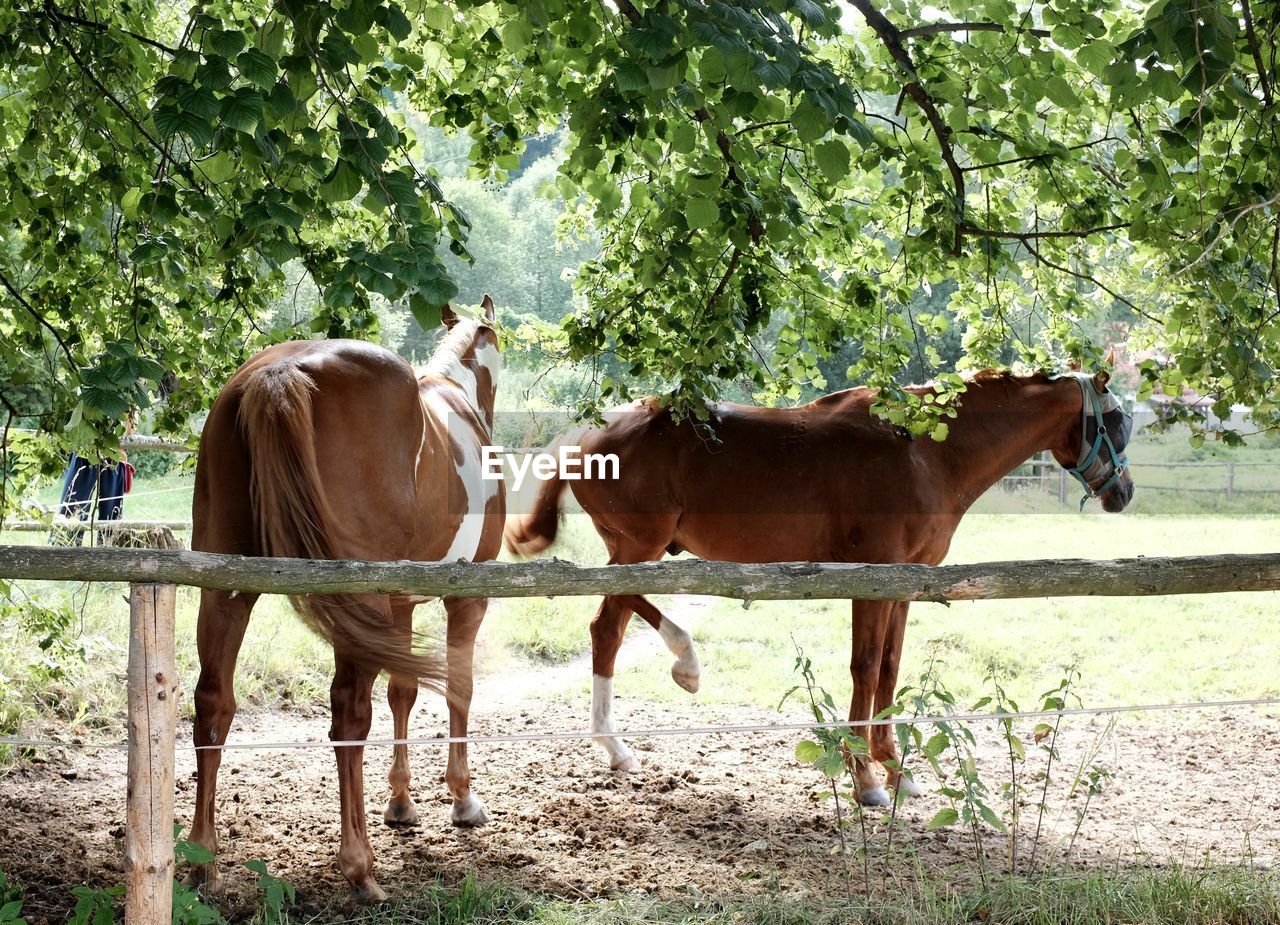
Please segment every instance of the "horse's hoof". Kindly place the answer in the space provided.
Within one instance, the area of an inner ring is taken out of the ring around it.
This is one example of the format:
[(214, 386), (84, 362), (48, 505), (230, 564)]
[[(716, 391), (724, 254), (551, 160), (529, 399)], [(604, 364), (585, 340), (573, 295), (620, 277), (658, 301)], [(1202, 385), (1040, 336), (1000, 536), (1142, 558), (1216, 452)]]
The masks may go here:
[(857, 800), (860, 805), (871, 807), (886, 807), (892, 804), (888, 792), (884, 786), (878, 786), (858, 791)]
[(402, 803), (395, 800), (389, 802), (384, 815), (384, 823), (393, 828), (405, 828), (418, 826), (420, 821), (416, 807), (412, 801), (406, 798)]
[(897, 794), (901, 796), (910, 797), (918, 797), (924, 794), (924, 789), (912, 779), (905, 775), (899, 775), (894, 785)]
[(220, 896), (224, 893), (225, 883), (221, 875), (216, 868), (203, 865), (192, 865), (187, 875), (183, 879), (183, 884), (205, 897), (215, 897)]
[(372, 904), (384, 902), (388, 899), (386, 892), (378, 885), (371, 875), (360, 883), (353, 884), (358, 902), (362, 904)]
[(632, 773), (640, 770), (640, 764), (636, 758), (632, 755), (628, 754), (611, 762), (611, 770), (626, 773)]
[(672, 677), (678, 686), (690, 693), (697, 693), (700, 685), (700, 669), (696, 667), (691, 670), (677, 662), (672, 668)]
[(486, 825), (489, 821), (484, 803), (472, 794), (468, 795), (460, 800), (455, 800), (451, 813), (451, 821), (454, 826), (462, 828), (472, 828)]

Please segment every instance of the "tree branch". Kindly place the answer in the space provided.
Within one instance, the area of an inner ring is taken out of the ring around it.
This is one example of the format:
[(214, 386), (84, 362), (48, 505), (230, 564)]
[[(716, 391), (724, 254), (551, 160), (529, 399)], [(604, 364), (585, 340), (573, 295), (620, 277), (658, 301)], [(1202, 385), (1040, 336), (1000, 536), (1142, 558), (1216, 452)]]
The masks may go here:
[(1125, 229), (1131, 226), (1126, 222), (1077, 230), (1036, 231), (1024, 232), (987, 228), (966, 224), (959, 225), (957, 230), (967, 236), (999, 238), (1024, 242), (1040, 239), (1063, 238), (1083, 238), (1096, 233)]
[(1016, 28), (1010, 29), (1001, 24), (992, 22), (941, 22), (914, 27), (900, 31), (900, 35), (904, 40), (934, 34), (963, 31), (968, 32), (991, 32), (1020, 34), (1028, 34), (1044, 38), (1050, 36), (1050, 30), (1038, 29)]
[(957, 219), (954, 243), (954, 251), (959, 253), (961, 242), (961, 226), (964, 220), (965, 196), (965, 184), (964, 173), (956, 158), (950, 142), (950, 131), (938, 111), (936, 101), (919, 80), (912, 58), (903, 44), (903, 33), (895, 26), (868, 0), (850, 0), (853, 6), (861, 12), (868, 24), (875, 32), (892, 57), (906, 73), (910, 80), (902, 89), (913, 99), (924, 114), (936, 136), (942, 157), (953, 181)]
[(76, 366), (75, 361), (68, 345), (56, 328), (37, 310), (30, 303), (12, 283), (7, 276), (0, 272), (0, 284), (8, 291), (15, 301), (25, 310), (43, 327), (48, 330), (58, 344), (73, 370)]
[(1242, 8), (1246, 39), (1255, 63), (1264, 101), (1266, 107), (1271, 107), (1273, 100), (1270, 85), (1266, 75), (1266, 71), (1262, 57), (1254, 24), (1249, 0), (1242, 0)]
[(60, 9), (50, 0), (46, 0), (44, 11), (45, 15), (60, 21), (92, 29), (101, 32), (106, 32), (113, 28), (123, 34), (172, 56), (178, 55), (178, 49), (171, 47), (151, 38), (120, 27), (79, 17), (65, 12)]
[(1063, 148), (1057, 151), (1047, 151), (1032, 155), (1013, 157), (993, 162), (966, 166), (962, 169), (966, 172), (979, 171), (1018, 163), (1034, 161), (1057, 156), (1062, 153), (1086, 149), (1110, 141), (1122, 141), (1123, 139), (1108, 135), (1094, 140)]
[(1092, 276), (1078, 272), (1047, 259), (1028, 241), (1024, 240), (1022, 244), (1037, 261), (1057, 271), (1094, 285), (1125, 305), (1149, 321), (1158, 322), (1157, 318), (1139, 308), (1135, 303), (1121, 295)]

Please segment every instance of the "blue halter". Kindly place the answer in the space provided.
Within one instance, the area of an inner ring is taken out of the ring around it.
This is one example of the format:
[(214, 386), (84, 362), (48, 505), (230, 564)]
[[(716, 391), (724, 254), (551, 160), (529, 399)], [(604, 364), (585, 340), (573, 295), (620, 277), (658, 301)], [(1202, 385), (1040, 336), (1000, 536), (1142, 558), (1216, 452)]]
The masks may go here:
[[(1124, 412), (1115, 396), (1107, 392), (1101, 397), (1092, 386), (1091, 377), (1077, 374), (1076, 379), (1082, 391), (1082, 443), (1077, 465), (1066, 470), (1081, 483), (1086, 492), (1080, 503), (1081, 511), (1090, 498), (1098, 498), (1113, 486), (1128, 468), (1127, 457), (1122, 451), (1127, 442), (1132, 422), (1131, 416)], [(1121, 415), (1116, 436), (1120, 446), (1118, 450), (1104, 422), (1104, 413), (1108, 414), (1118, 410)], [(1104, 477), (1104, 481), (1095, 488), (1089, 482)], [(1093, 439), (1089, 439), (1089, 426), (1095, 429)], [(1110, 464), (1109, 476), (1105, 469)]]

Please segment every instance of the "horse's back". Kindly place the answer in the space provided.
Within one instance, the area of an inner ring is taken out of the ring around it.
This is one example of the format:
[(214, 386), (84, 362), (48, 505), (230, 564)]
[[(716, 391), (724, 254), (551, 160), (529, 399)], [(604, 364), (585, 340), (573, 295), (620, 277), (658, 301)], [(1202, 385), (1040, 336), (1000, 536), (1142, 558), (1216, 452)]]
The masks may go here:
[(617, 482), (573, 482), (575, 496), (592, 516), (607, 522), (667, 516), (676, 524), (673, 544), (703, 557), (750, 563), (799, 559), (898, 561), (917, 555), (917, 547), (949, 519), (930, 486), (932, 447), (910, 439), (869, 412), (874, 395), (867, 390), (853, 390), (798, 408), (773, 409), (722, 403), (709, 404), (707, 421), (686, 417), (676, 422), (650, 399), (613, 413), (606, 428), (589, 432), (582, 440), (583, 453), (614, 453), (619, 459)]
[[(274, 419), (307, 414), (305, 436), (315, 453), (315, 464), (325, 498), (335, 517), (334, 546), (340, 556), (379, 558), (399, 556), (413, 528), (414, 465), (423, 440), (423, 424), (415, 377), (409, 363), (385, 348), (355, 340), (294, 341), (269, 347), (243, 364), (215, 401), (202, 434), (193, 517), (193, 549), (257, 552), (255, 517), (249, 503), (254, 449), (246, 435), (247, 404), (275, 404), (264, 412)], [(298, 407), (297, 395), (305, 394), (309, 408)], [(298, 388), (290, 393), (284, 384), (292, 382)]]

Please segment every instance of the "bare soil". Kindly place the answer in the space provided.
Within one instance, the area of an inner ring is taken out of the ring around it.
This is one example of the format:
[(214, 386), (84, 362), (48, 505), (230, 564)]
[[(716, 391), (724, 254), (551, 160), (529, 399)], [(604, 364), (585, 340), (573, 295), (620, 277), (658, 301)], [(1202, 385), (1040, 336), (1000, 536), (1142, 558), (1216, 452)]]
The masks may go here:
[[(587, 740), (473, 745), (471, 759), (476, 792), (487, 802), (492, 823), (476, 831), (452, 828), (443, 777), (444, 747), (428, 745), (413, 749), (414, 788), (423, 822), (413, 830), (392, 830), (381, 823), (389, 748), (366, 751), (368, 812), (380, 883), (390, 892), (436, 876), (453, 883), (467, 875), (567, 897), (596, 897), (641, 891), (667, 897), (732, 896), (765, 890), (791, 894), (858, 888), (862, 881), (862, 827), (851, 822), (843, 833), (854, 853), (842, 857), (832, 802), (818, 796), (824, 780), (793, 756), (798, 732), (657, 737), (632, 741), (644, 767), (633, 775), (609, 772), (602, 750)], [(1103, 742), (1097, 760), (1114, 775), (1090, 802), (1074, 844), (1067, 848), (1086, 799), (1082, 788), (1069, 792), (1079, 764), (1106, 729), (1104, 719), (1064, 720), (1037, 862), (1088, 867), (1157, 863), (1273, 866), (1280, 854), (1280, 721), (1246, 711), (1220, 718), (1202, 712), (1158, 720), (1123, 719)], [(122, 881), (125, 755), (119, 750), (58, 748), (19, 765), (0, 778), (0, 867), (25, 889), (31, 920), (64, 920), (75, 884), (108, 885)], [(293, 883), (308, 907), (346, 899), (346, 885), (336, 867), (338, 797), (332, 752), (328, 748), (227, 751), (219, 791), (222, 866), (228, 880), (228, 912), (243, 911), (254, 891), (243, 861), (263, 858), (275, 874)], [(871, 875), (915, 876), (912, 855), (932, 874), (951, 880), (973, 878), (978, 865), (973, 834), (961, 825), (927, 832), (927, 822), (946, 804), (931, 773), (916, 771), (929, 793), (899, 808), (892, 853), (888, 851), (889, 812), (876, 809), (865, 814)], [(520, 690), (562, 676), (564, 669), (548, 669), (545, 677), (488, 678), (478, 688), (472, 728), (476, 735), (585, 729), (588, 703), (532, 703)], [(618, 702), (620, 726), (635, 729), (722, 723), (767, 725), (796, 718), (757, 708), (683, 709), (628, 702), (623, 695)], [(322, 741), (327, 737), (327, 710), (306, 709), (241, 716), (232, 741)], [(1025, 800), (1018, 850), (1025, 871), (1033, 841), (1044, 759), (1030, 743), (1030, 723), (1021, 729), (1031, 752), (1021, 783)], [(991, 724), (975, 724), (982, 768), (998, 810), (1006, 812), (1007, 757)], [(193, 752), (179, 749), (177, 818), (189, 823), (195, 792)], [(415, 735), (443, 735), (444, 713), (438, 698), (422, 697), (412, 724)], [(1009, 839), (987, 828), (981, 843), (987, 870), (1009, 869)], [(376, 714), (372, 737), (390, 737), (390, 717), (384, 704)], [(179, 744), (191, 741), (184, 724)]]

